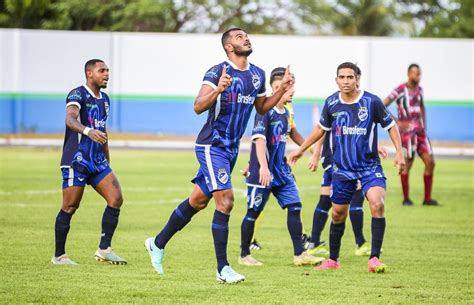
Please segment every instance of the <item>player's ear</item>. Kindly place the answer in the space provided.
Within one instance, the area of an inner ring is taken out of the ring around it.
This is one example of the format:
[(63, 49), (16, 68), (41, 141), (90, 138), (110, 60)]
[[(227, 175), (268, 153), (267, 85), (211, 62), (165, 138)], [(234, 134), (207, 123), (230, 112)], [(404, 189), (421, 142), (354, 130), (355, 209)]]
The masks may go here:
[(224, 46), (226, 47), (224, 47), (227, 53), (233, 52), (234, 50), (233, 46), (229, 43)]

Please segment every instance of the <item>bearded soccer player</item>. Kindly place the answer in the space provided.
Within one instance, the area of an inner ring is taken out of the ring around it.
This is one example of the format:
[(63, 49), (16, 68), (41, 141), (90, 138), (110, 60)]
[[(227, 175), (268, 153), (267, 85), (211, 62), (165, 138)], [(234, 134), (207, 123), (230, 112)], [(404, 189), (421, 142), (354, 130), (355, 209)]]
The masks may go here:
[(62, 206), (56, 218), (55, 229), (55, 254), (50, 262), (54, 264), (68, 265), (77, 264), (66, 255), (65, 246), (72, 216), (79, 207), (86, 184), (90, 185), (105, 199), (107, 203), (102, 220), (102, 233), (99, 248), (95, 254), (96, 260), (115, 264), (124, 264), (128, 262), (114, 253), (111, 247), (111, 241), (118, 223), (121, 206), (123, 202), (120, 184), (111, 169), (106, 127), (110, 106), (110, 101), (108, 95), (100, 90), (107, 87), (109, 76), (109, 69), (103, 61), (98, 59), (91, 59), (85, 65), (86, 84), (72, 90), (66, 98), (66, 128), (61, 165), (63, 180), (63, 201)]
[(427, 123), (423, 95), (423, 89), (419, 84), (421, 77), (421, 70), (418, 64), (411, 64), (408, 68), (408, 81), (396, 87), (384, 101), (385, 106), (389, 105), (394, 101), (396, 102), (398, 117), (397, 123), (400, 131), (403, 149), (405, 154), (406, 166), (405, 170), (401, 175), (401, 180), (403, 195), (404, 198), (402, 204), (405, 206), (412, 206), (414, 202), (410, 199), (409, 192), (409, 173), (413, 163), (416, 151), (421, 158), (425, 165), (424, 174), (424, 184), (425, 188), (423, 205), (430, 206), (434, 206), (439, 205), (437, 201), (431, 198), (433, 180), (433, 176), (435, 164), (431, 144), (427, 135), (426, 130)]
[(327, 98), (321, 114), (319, 125), (315, 127), (309, 136), (297, 151), (293, 152), (288, 158), (290, 165), (294, 165), (308, 147), (323, 137), (325, 133), (331, 131), (333, 159), (332, 193), (331, 197), (332, 205), (332, 222), (330, 228), (329, 249), (330, 247), (329, 259), (323, 262), (317, 269), (340, 269), (339, 256), (341, 241), (345, 228), (345, 222), (349, 209), (349, 204), (357, 188), (358, 181), (360, 181), (363, 192), (368, 200), (372, 216), (372, 238), (371, 253), (368, 263), (368, 272), (380, 273), (385, 271), (386, 267), (379, 259), (384, 236), (386, 223), (384, 213), (384, 204), (386, 185), (386, 180), (377, 151), (377, 123), (387, 130), (396, 149), (395, 163), (400, 173), (404, 169), (405, 161), (403, 157), (399, 132), (395, 123), (385, 108), (380, 98), (366, 91), (359, 89), (357, 75), (358, 67), (354, 63), (344, 62), (337, 67), (336, 82), (340, 90)]
[(240, 283), (246, 278), (232, 269), (227, 259), (228, 223), (234, 200), (234, 196), (232, 188), (231, 175), (238, 155), (240, 140), (245, 130), (254, 105), (258, 113), (263, 114), (272, 109), (282, 97), (284, 93), (292, 88), (293, 82), (288, 66), (280, 90), (270, 97), (266, 97), (265, 74), (263, 70), (247, 61), (253, 50), (247, 33), (238, 28), (232, 28), (223, 33), (221, 41), (228, 59), (210, 68), (205, 75), (201, 88), (195, 100), (194, 109), (197, 114), (208, 111), (207, 121), (200, 132), (196, 141), (195, 152), (200, 166), (196, 176), (192, 181), (194, 185), (191, 195), (182, 202), (172, 213), (167, 224), (156, 237), (148, 238), (145, 242), (145, 246), (150, 255), (152, 265), (158, 273), (163, 274), (163, 259), (165, 252), (165, 246), (172, 237), (189, 223), (193, 215), (206, 207), (213, 197), (216, 205), (212, 222), (212, 232), (217, 262), (216, 280), (223, 283)]

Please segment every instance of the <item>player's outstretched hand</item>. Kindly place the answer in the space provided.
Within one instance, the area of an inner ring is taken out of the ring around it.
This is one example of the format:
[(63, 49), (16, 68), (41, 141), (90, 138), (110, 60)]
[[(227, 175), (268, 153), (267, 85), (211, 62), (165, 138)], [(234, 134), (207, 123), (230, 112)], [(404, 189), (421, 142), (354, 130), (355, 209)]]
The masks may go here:
[(219, 80), (218, 87), (219, 92), (223, 92), (227, 87), (229, 87), (232, 82), (232, 80), (231, 76), (227, 74), (227, 65), (224, 64), (223, 67), (221, 76)]
[(288, 156), (288, 160), (287, 163), (291, 166), (293, 166), (297, 161), (299, 159), (303, 156), (303, 152), (302, 152), (299, 150), (293, 152)]
[(282, 79), (281, 87), (285, 92), (289, 90), (293, 87), (294, 83), (294, 76), (290, 71), (290, 65), (288, 65), (285, 71), (285, 73)]
[(378, 146), (378, 153), (380, 158), (382, 159), (386, 159), (388, 157), (388, 153), (387, 149), (383, 146)]
[(261, 166), (260, 168), (259, 175), (259, 184), (266, 187), (270, 185), (272, 178), (271, 174), (268, 168), (268, 167), (264, 166), (266, 167)]
[(88, 134), (88, 137), (95, 142), (101, 144), (105, 144), (107, 141), (107, 134), (101, 131), (95, 129), (91, 129)]
[(397, 152), (395, 157), (394, 164), (395, 162), (395, 167), (397, 167), (399, 175), (403, 173), (405, 169), (406, 164), (405, 163), (405, 159), (402, 153), (401, 152)]
[(316, 155), (311, 155), (311, 156), (308, 163), (308, 169), (313, 172), (315, 172), (317, 169), (319, 162), (319, 157)]

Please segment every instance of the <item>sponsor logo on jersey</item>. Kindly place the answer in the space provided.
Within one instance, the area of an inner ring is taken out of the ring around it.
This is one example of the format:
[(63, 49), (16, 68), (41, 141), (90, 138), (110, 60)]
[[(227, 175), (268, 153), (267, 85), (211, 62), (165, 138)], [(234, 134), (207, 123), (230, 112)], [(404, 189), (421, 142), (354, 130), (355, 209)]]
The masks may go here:
[(340, 112), (335, 112), (331, 114), (333, 118), (334, 117), (335, 118), (341, 115), (344, 115), (348, 112), (344, 111), (338, 111)]
[(237, 97), (237, 103), (248, 104), (253, 104), (255, 100), (255, 97), (250, 95), (242, 95), (239, 93)]
[(213, 69), (209, 71), (205, 74), (205, 78), (209, 78), (216, 79), (218, 78), (218, 74), (216, 73), (215, 69)]
[(224, 184), (228, 182), (229, 177), (225, 169), (226, 168), (220, 168), (218, 171), (218, 180), (222, 183)]
[(365, 121), (368, 117), (368, 109), (365, 107), (360, 107), (358, 113), (358, 117), (360, 121)]
[(254, 87), (256, 90), (260, 88), (261, 84), (261, 82), (260, 78), (257, 74), (253, 74), (252, 77), (252, 83)]
[(105, 128), (106, 124), (106, 121), (104, 120), (100, 120), (94, 119), (94, 127), (97, 128)]
[(254, 132), (258, 133), (263, 132), (265, 131), (265, 127), (263, 121), (257, 121), (255, 124), (254, 129), (253, 127), (253, 132)]
[(262, 193), (259, 193), (255, 196), (254, 200), (254, 204), (257, 208), (258, 207), (262, 204), (263, 200), (263, 196)]
[(83, 181), (86, 179), (83, 177), (78, 177), (78, 180), (82, 182)]
[(352, 127), (342, 126), (336, 126), (335, 133), (336, 136), (347, 135), (366, 135), (367, 133), (367, 128), (358, 127), (356, 126)]

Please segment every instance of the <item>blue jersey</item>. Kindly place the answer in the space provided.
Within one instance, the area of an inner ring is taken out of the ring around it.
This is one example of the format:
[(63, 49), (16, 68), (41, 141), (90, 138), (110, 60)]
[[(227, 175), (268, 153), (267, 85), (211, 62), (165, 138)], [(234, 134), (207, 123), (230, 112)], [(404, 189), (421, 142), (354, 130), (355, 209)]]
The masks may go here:
[(222, 73), (223, 65), (227, 65), (227, 74), (231, 75), (232, 81), (231, 85), (218, 96), (216, 101), (209, 110), (207, 120), (200, 132), (197, 138), (196, 144), (216, 146), (226, 148), (239, 148), (240, 140), (245, 130), (253, 108), (256, 97), (266, 96), (264, 71), (251, 63), (245, 70), (239, 70), (230, 60), (219, 64), (208, 70), (203, 79), (203, 83), (216, 88)]
[(321, 158), (321, 162), (324, 170), (326, 170), (332, 167), (333, 158), (332, 155), (332, 140), (331, 133), (327, 131), (322, 147)]
[(247, 183), (253, 185), (260, 185), (259, 180), (259, 175), (260, 165), (257, 158), (255, 139), (262, 138), (266, 141), (266, 150), (268, 166), (270, 172), (273, 178), (270, 187), (279, 186), (294, 181), (290, 168), (286, 162), (285, 155), (286, 141), (290, 128), (288, 120), (289, 118), (289, 113), (287, 109), (280, 111), (276, 108), (274, 108), (264, 115), (256, 114), (254, 127), (252, 133), (252, 143), (249, 170), (249, 175), (247, 179)]
[[(92, 174), (101, 172), (109, 166), (103, 150), (103, 145), (92, 141), (89, 137), (80, 134), (66, 127), (62, 158), (61, 159), (61, 168), (72, 167), (79, 172)], [(100, 97), (96, 98), (90, 89), (85, 85), (73, 89), (68, 95), (66, 101), (66, 108), (72, 105), (77, 106), (80, 111), (78, 119), (83, 126), (106, 132), (106, 121), (108, 116), (110, 105), (109, 97), (104, 92), (100, 92)]]
[(357, 101), (351, 104), (346, 103), (341, 97), (340, 92), (337, 92), (329, 97), (326, 101), (322, 112), (319, 124), (325, 131), (331, 131), (333, 160), (333, 180), (351, 180), (358, 179), (371, 174), (380, 166), (380, 161), (377, 149), (377, 130), (376, 125), (380, 124), (386, 131), (396, 124), (395, 123), (386, 109), (379, 97), (365, 91), (361, 91)]

